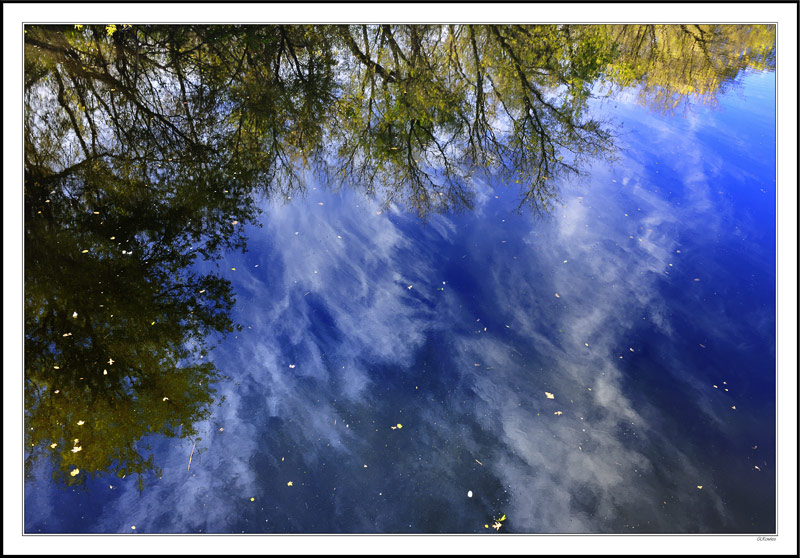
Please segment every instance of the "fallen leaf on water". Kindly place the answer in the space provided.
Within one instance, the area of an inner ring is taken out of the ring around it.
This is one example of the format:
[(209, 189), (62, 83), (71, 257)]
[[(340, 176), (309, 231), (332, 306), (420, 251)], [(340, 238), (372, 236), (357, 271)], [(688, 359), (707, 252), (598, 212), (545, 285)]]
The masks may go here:
[(87, 249), (83, 250), (82, 249), (82, 253), (87, 253), (90, 251)]
[(57, 443), (54, 443), (49, 446), (54, 449), (55, 448), (57, 447)]
[(289, 368), (293, 369), (295, 368), (295, 364), (291, 364), (290, 363)]
[(561, 411), (557, 411), (553, 413), (556, 415), (561, 415), (564, 413)]
[(233, 222), (232, 220), (232, 225), (236, 225), (239, 224), (238, 220), (234, 220)]
[(287, 486), (291, 486), (289, 487), (293, 486), (293, 482), (291, 481), (290, 480), (287, 484)]
[(499, 521), (495, 521), (492, 526), (496, 531), (500, 531), (499, 530), (502, 526), (502, 525)]
[(401, 429), (402, 428), (402, 424), (398, 423), (396, 426), (397, 429)]
[(70, 472), (71, 477), (72, 475), (73, 477), (78, 475), (80, 471), (78, 468), (77, 468)]
[(77, 425), (81, 425), (85, 424), (85, 421), (81, 420), (80, 419), (77, 423)]
[(472, 490), (468, 491), (467, 496), (470, 498), (472, 498), (473, 494)]
[(757, 465), (753, 467), (755, 468), (755, 469), (760, 471), (761, 470)]
[(555, 296), (556, 298), (560, 298), (560, 296), (556, 291)]
[(71, 449), (71, 450), (72, 453), (76, 453), (82, 450), (82, 447), (80, 446), (76, 446)]
[(503, 521), (507, 518), (506, 517), (505, 515), (501, 515), (503, 516), (497, 520), (501, 522)]
[(111, 357), (108, 362), (109, 365), (113, 365), (114, 361)]
[(78, 314), (77, 312), (73, 312), (73, 313), (72, 317), (75, 318), (77, 318)]
[(163, 397), (162, 401), (168, 401), (169, 399), (169, 398), (165, 396), (166, 397)]
[(731, 407), (733, 410), (736, 410), (736, 406), (735, 405)]
[(252, 496), (250, 499), (251, 502), (255, 500), (254, 496), (253, 498)]
[(475, 458), (475, 462), (482, 466), (483, 466), (483, 463), (476, 459)]
[(54, 365), (53, 368), (56, 369), (60, 369), (60, 367), (56, 365)]
[(549, 399), (554, 399), (554, 395), (553, 394), (549, 392), (545, 392), (546, 397)]

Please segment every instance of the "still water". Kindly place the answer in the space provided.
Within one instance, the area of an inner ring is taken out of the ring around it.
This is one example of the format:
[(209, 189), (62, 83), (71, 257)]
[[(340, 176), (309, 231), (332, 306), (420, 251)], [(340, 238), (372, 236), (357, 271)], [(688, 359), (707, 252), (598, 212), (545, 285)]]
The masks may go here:
[[(746, 47), (736, 62), (721, 54), (710, 72), (670, 86), (662, 78), (677, 71), (667, 64), (643, 68), (620, 59), (634, 41), (618, 28), (604, 34), (551, 30), (536, 39), (563, 48), (559, 65), (513, 50), (514, 30), (474, 32), (487, 60), (482, 79), (498, 68), (492, 91), (509, 103), (538, 103), (539, 127), (513, 110), (486, 120), (498, 136), (472, 134), (479, 117), (459, 136), (450, 116), (476, 99), (453, 92), (431, 110), (423, 94), (397, 105), (390, 87), (410, 90), (420, 83), (396, 77), (442, 48), (428, 33), (354, 29), (283, 38), (284, 58), (304, 79), (278, 78), (268, 87), (250, 75), (226, 84), (211, 63), (150, 73), (152, 91), (126, 91), (129, 65), (122, 54), (134, 42), (175, 45), (172, 63), (191, 42), (186, 29), (133, 37), (134, 29), (29, 29), (26, 49), (40, 60), (29, 68), (26, 161), (26, 427), (25, 533), (769, 533), (775, 531), (775, 216), (775, 73)], [(312, 97), (331, 83), (352, 106), (338, 106), (339, 148), (302, 167), (321, 131), (300, 118), (321, 109)], [(521, 98), (499, 76), (504, 66), (552, 71), (528, 87), (547, 95)], [(71, 67), (64, 48), (101, 56), (109, 41), (117, 41), (111, 70)], [(359, 54), (317, 75), (313, 64), (326, 64), (330, 39), (378, 61), (355, 70)], [(383, 82), (373, 115), (359, 117), (361, 82)], [(259, 49), (252, 37), (211, 30), (232, 53)], [(262, 110), (247, 129), (235, 121), (237, 94)], [(318, 166), (355, 155), (336, 169), (359, 178), (344, 185)], [(679, 61), (694, 60), (674, 37), (658, 35)], [(397, 36), (398, 55), (376, 53), (377, 39)], [(164, 118), (154, 109), (158, 95), (177, 107)], [(580, 125), (590, 119), (608, 125), (608, 138)], [(737, 28), (722, 44), (756, 40)], [(483, 137), (484, 151), (454, 147)], [(151, 134), (135, 128), (141, 115), (150, 116)], [(414, 135), (414, 125), (435, 131), (427, 141)], [(511, 167), (477, 163), (487, 153)], [(495, 152), (489, 138), (511, 137)], [(86, 114), (119, 114), (119, 123)], [(617, 80), (609, 97), (602, 80)], [(644, 79), (618, 77), (638, 70)], [(280, 124), (260, 135), (273, 117)]]

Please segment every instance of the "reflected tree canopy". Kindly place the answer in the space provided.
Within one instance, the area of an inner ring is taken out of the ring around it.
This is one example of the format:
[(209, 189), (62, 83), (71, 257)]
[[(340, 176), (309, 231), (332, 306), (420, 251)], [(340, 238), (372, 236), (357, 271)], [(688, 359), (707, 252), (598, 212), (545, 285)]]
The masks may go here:
[(82, 483), (87, 473), (144, 473), (156, 467), (144, 444), (150, 435), (197, 437), (193, 424), (211, 415), (218, 372), (205, 358), (216, 337), (236, 328), (229, 315), (235, 300), (230, 283), (219, 274), (196, 272), (192, 263), (246, 248), (242, 225), (256, 221), (259, 197), (286, 200), (303, 193), (311, 173), (331, 186), (356, 188), (388, 205), (394, 203), (420, 215), (472, 208), (473, 177), (491, 174), (519, 189), (521, 205), (546, 212), (555, 202), (559, 177), (578, 174), (590, 159), (614, 155), (611, 126), (590, 118), (588, 100), (634, 86), (644, 104), (665, 112), (696, 102), (710, 103), (748, 69), (775, 69), (774, 28), (767, 26), (380, 25), (354, 26), (163, 26), (81, 26), (28, 26), (25, 31), (25, 407), (28, 462), (49, 454), (66, 484)]

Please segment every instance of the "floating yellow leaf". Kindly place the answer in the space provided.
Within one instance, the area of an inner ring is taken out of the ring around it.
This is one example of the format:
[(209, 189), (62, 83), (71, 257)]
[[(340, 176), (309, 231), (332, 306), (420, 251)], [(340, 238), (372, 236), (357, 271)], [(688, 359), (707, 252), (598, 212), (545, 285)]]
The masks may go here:
[(57, 447), (57, 443), (54, 443), (49, 446), (54, 449), (55, 448)]
[(85, 421), (81, 420), (80, 419), (77, 423), (77, 425), (81, 425), (85, 424)]
[(87, 253), (90, 251), (87, 249), (84, 250), (83, 249), (81, 253)]
[(553, 413), (556, 415), (561, 415), (564, 413), (561, 411), (557, 411)]
[(703, 485), (697, 485), (698, 490), (699, 489), (702, 489), (703, 487)]
[(501, 515), (503, 516), (497, 520), (501, 522), (503, 521), (507, 518), (506, 517), (505, 515)]
[(253, 498), (252, 496), (250, 499), (251, 502), (255, 500), (254, 496)]
[(402, 427), (402, 424), (399, 423), (395, 426), (399, 429), (403, 428)]
[(71, 449), (71, 450), (72, 453), (76, 453), (82, 450), (82, 447), (80, 446), (76, 446)]
[(77, 312), (73, 312), (73, 313), (72, 317), (75, 318), (77, 318), (78, 314)]
[(291, 481), (290, 480), (287, 484), (287, 486), (291, 486), (289, 487), (293, 486), (293, 482)]
[(80, 471), (78, 468), (77, 468), (70, 472), (71, 477), (72, 475), (73, 477), (78, 475)]
[(553, 394), (549, 392), (545, 392), (546, 397), (549, 399), (554, 399), (554, 394)]
[(560, 296), (556, 291), (555, 296), (556, 298), (560, 298)]
[(502, 526), (502, 525), (499, 521), (495, 521), (492, 526), (496, 531), (500, 531), (499, 530)]

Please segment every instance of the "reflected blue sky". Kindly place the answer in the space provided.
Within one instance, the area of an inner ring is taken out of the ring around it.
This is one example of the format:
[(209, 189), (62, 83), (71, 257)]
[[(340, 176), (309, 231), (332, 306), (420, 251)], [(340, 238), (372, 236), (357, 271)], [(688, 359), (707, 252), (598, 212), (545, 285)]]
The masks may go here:
[(633, 96), (607, 101), (594, 109), (621, 125), (622, 148), (615, 164), (596, 164), (586, 176), (561, 185), (559, 206), (548, 217), (516, 212), (519, 192), (486, 179), (471, 213), (431, 217), (425, 222), (391, 207), (388, 211), (348, 190), (332, 194), (320, 184), (288, 205), (265, 204), (261, 227), (248, 228), (248, 253), (230, 255), (218, 265), (238, 293), (234, 317), (244, 329), (228, 337), (210, 356), (228, 379), (217, 387), (226, 398), (200, 430), (203, 435), (187, 471), (192, 446), (185, 441), (150, 440), (164, 473), (139, 493), (135, 478), (89, 480), (84, 488), (58, 488), (43, 462), (25, 486), (25, 529), (34, 533), (168, 533), (488, 533), (493, 520), (505, 515), (501, 533), (709, 533), (772, 532), (775, 528), (775, 74), (751, 74), (714, 109), (696, 106), (686, 115), (660, 116), (636, 104)]

